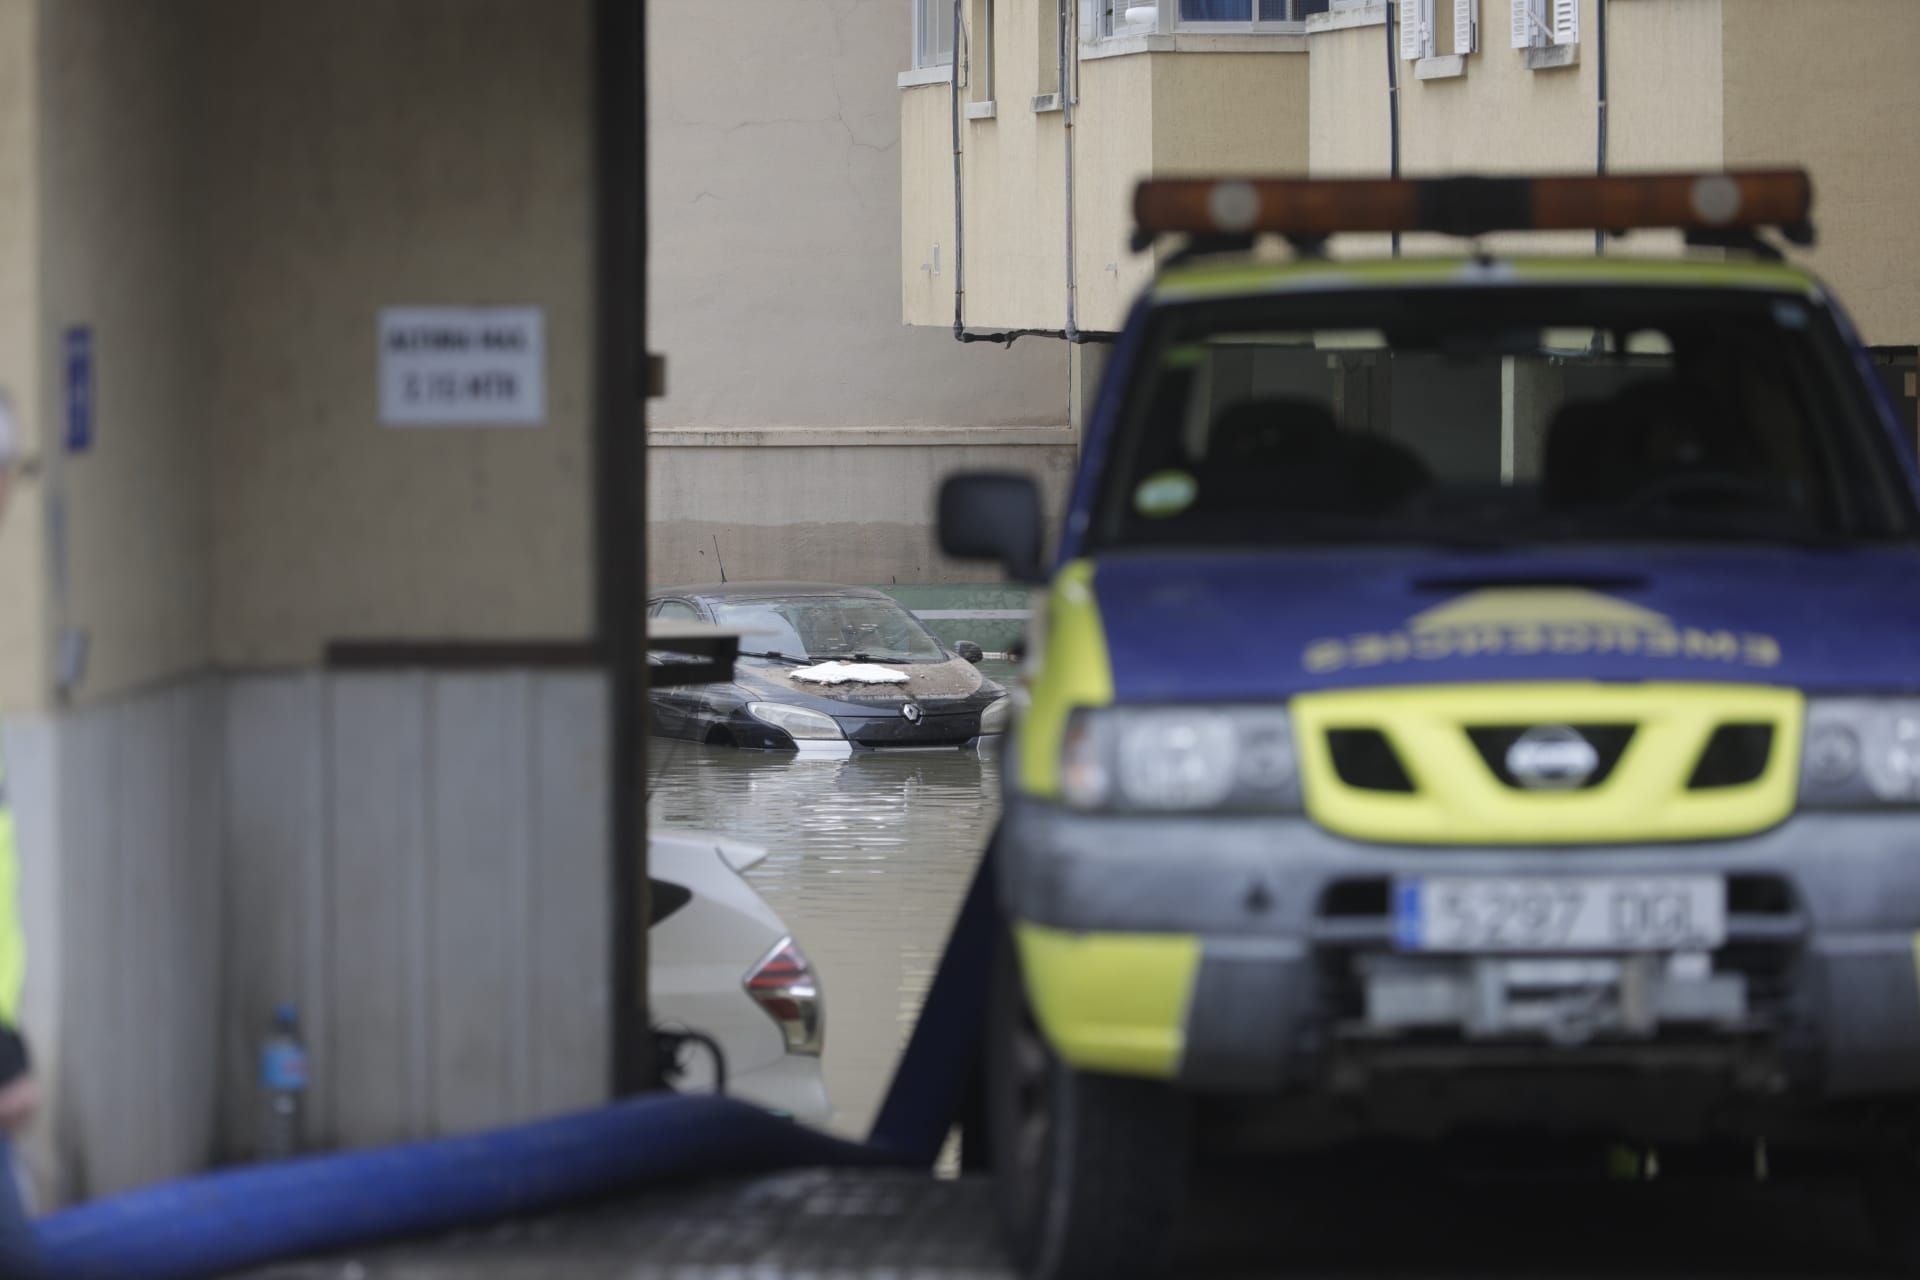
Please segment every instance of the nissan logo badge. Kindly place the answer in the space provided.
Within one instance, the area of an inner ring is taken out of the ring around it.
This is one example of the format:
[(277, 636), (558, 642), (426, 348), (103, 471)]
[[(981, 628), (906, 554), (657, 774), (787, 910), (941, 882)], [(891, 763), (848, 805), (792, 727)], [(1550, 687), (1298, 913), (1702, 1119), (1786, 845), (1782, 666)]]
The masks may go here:
[(923, 719), (923, 711), (916, 703), (909, 701), (904, 704), (901, 713), (909, 723), (917, 724)]
[(1582, 787), (1595, 773), (1601, 765), (1597, 749), (1575, 729), (1560, 725), (1545, 725), (1528, 728), (1511, 745), (1505, 756), (1506, 770), (1521, 787), (1533, 790), (1567, 790)]

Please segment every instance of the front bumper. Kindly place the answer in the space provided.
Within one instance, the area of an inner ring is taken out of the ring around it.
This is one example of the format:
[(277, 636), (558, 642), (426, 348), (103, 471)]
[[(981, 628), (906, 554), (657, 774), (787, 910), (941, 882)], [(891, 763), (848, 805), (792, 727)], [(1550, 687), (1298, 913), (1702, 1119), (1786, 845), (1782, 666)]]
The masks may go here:
[(914, 722), (896, 712), (881, 714), (830, 713), (843, 734), (841, 739), (794, 739), (786, 731), (756, 719), (742, 706), (725, 723), (734, 745), (747, 749), (796, 750), (810, 754), (845, 755), (855, 750), (961, 749), (980, 741), (981, 708), (968, 706), (930, 711)]
[[(1373, 845), (1330, 835), (1302, 817), (1090, 816), (1020, 797), (1011, 798), (998, 845), (1001, 900), (1020, 940), (1027, 984), (1042, 1026), (1065, 1059), (1084, 1069), (1169, 1077), (1209, 1091), (1324, 1091), (1365, 1081), (1368, 1069), (1424, 1063), (1444, 1071), (1481, 1066), (1502, 1070), (1582, 1066), (1643, 1072), (1668, 1065), (1723, 1072), (1739, 1090), (1824, 1098), (1920, 1095), (1920, 979), (1916, 975), (1916, 930), (1920, 930), (1920, 819), (1887, 813), (1805, 813), (1753, 838), (1681, 844), (1524, 848)], [(1724, 875), (1729, 885), (1728, 939), (1712, 960), (1716, 972), (1740, 974), (1745, 994), (1741, 1024), (1591, 1041), (1579, 1047), (1356, 1033), (1359, 970), (1394, 954), (1388, 887), (1397, 875)]]

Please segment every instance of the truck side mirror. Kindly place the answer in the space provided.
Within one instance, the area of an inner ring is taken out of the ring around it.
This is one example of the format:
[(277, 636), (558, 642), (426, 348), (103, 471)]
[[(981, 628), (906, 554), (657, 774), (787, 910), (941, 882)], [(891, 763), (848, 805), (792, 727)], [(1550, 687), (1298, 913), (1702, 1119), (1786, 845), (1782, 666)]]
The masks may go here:
[(955, 654), (971, 664), (978, 664), (983, 660), (984, 652), (981, 646), (971, 641), (962, 640), (954, 643), (953, 650)]
[(938, 502), (938, 530), (941, 549), (952, 558), (997, 560), (1011, 581), (1027, 584), (1043, 583), (1042, 559), (1043, 519), (1038, 487), (1029, 475), (1003, 472), (971, 472), (948, 476), (941, 486)]

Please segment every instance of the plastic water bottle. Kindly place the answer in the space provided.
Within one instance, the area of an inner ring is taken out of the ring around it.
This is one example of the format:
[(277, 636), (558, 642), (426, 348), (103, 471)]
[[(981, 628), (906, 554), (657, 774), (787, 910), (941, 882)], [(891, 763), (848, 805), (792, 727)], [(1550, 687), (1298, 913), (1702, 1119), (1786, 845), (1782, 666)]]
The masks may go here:
[(265, 1159), (283, 1158), (298, 1153), (303, 1141), (304, 1095), (308, 1086), (307, 1052), (300, 1035), (297, 1011), (292, 1003), (282, 1003), (276, 1008), (270, 1030), (260, 1049), (259, 1066), (263, 1105), (260, 1156)]

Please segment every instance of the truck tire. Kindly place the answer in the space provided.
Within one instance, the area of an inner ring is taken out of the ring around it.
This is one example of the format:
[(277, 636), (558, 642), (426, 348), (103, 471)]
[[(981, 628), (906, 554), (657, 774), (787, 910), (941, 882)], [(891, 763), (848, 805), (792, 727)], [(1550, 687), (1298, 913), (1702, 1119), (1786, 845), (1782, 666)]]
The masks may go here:
[(1073, 1071), (1047, 1048), (1028, 1009), (1011, 939), (1004, 932), (997, 952), (987, 1040), (987, 1084), (995, 1205), (1004, 1241), (1020, 1273), (1031, 1280), (1123, 1280), (1164, 1274), (1171, 1260), (1191, 1156), (1187, 1100), (1175, 1087), (1162, 1082)]
[(1868, 1177), (1862, 1189), (1862, 1203), (1875, 1251), (1894, 1274), (1920, 1277), (1920, 1171), (1911, 1166), (1877, 1171)]

